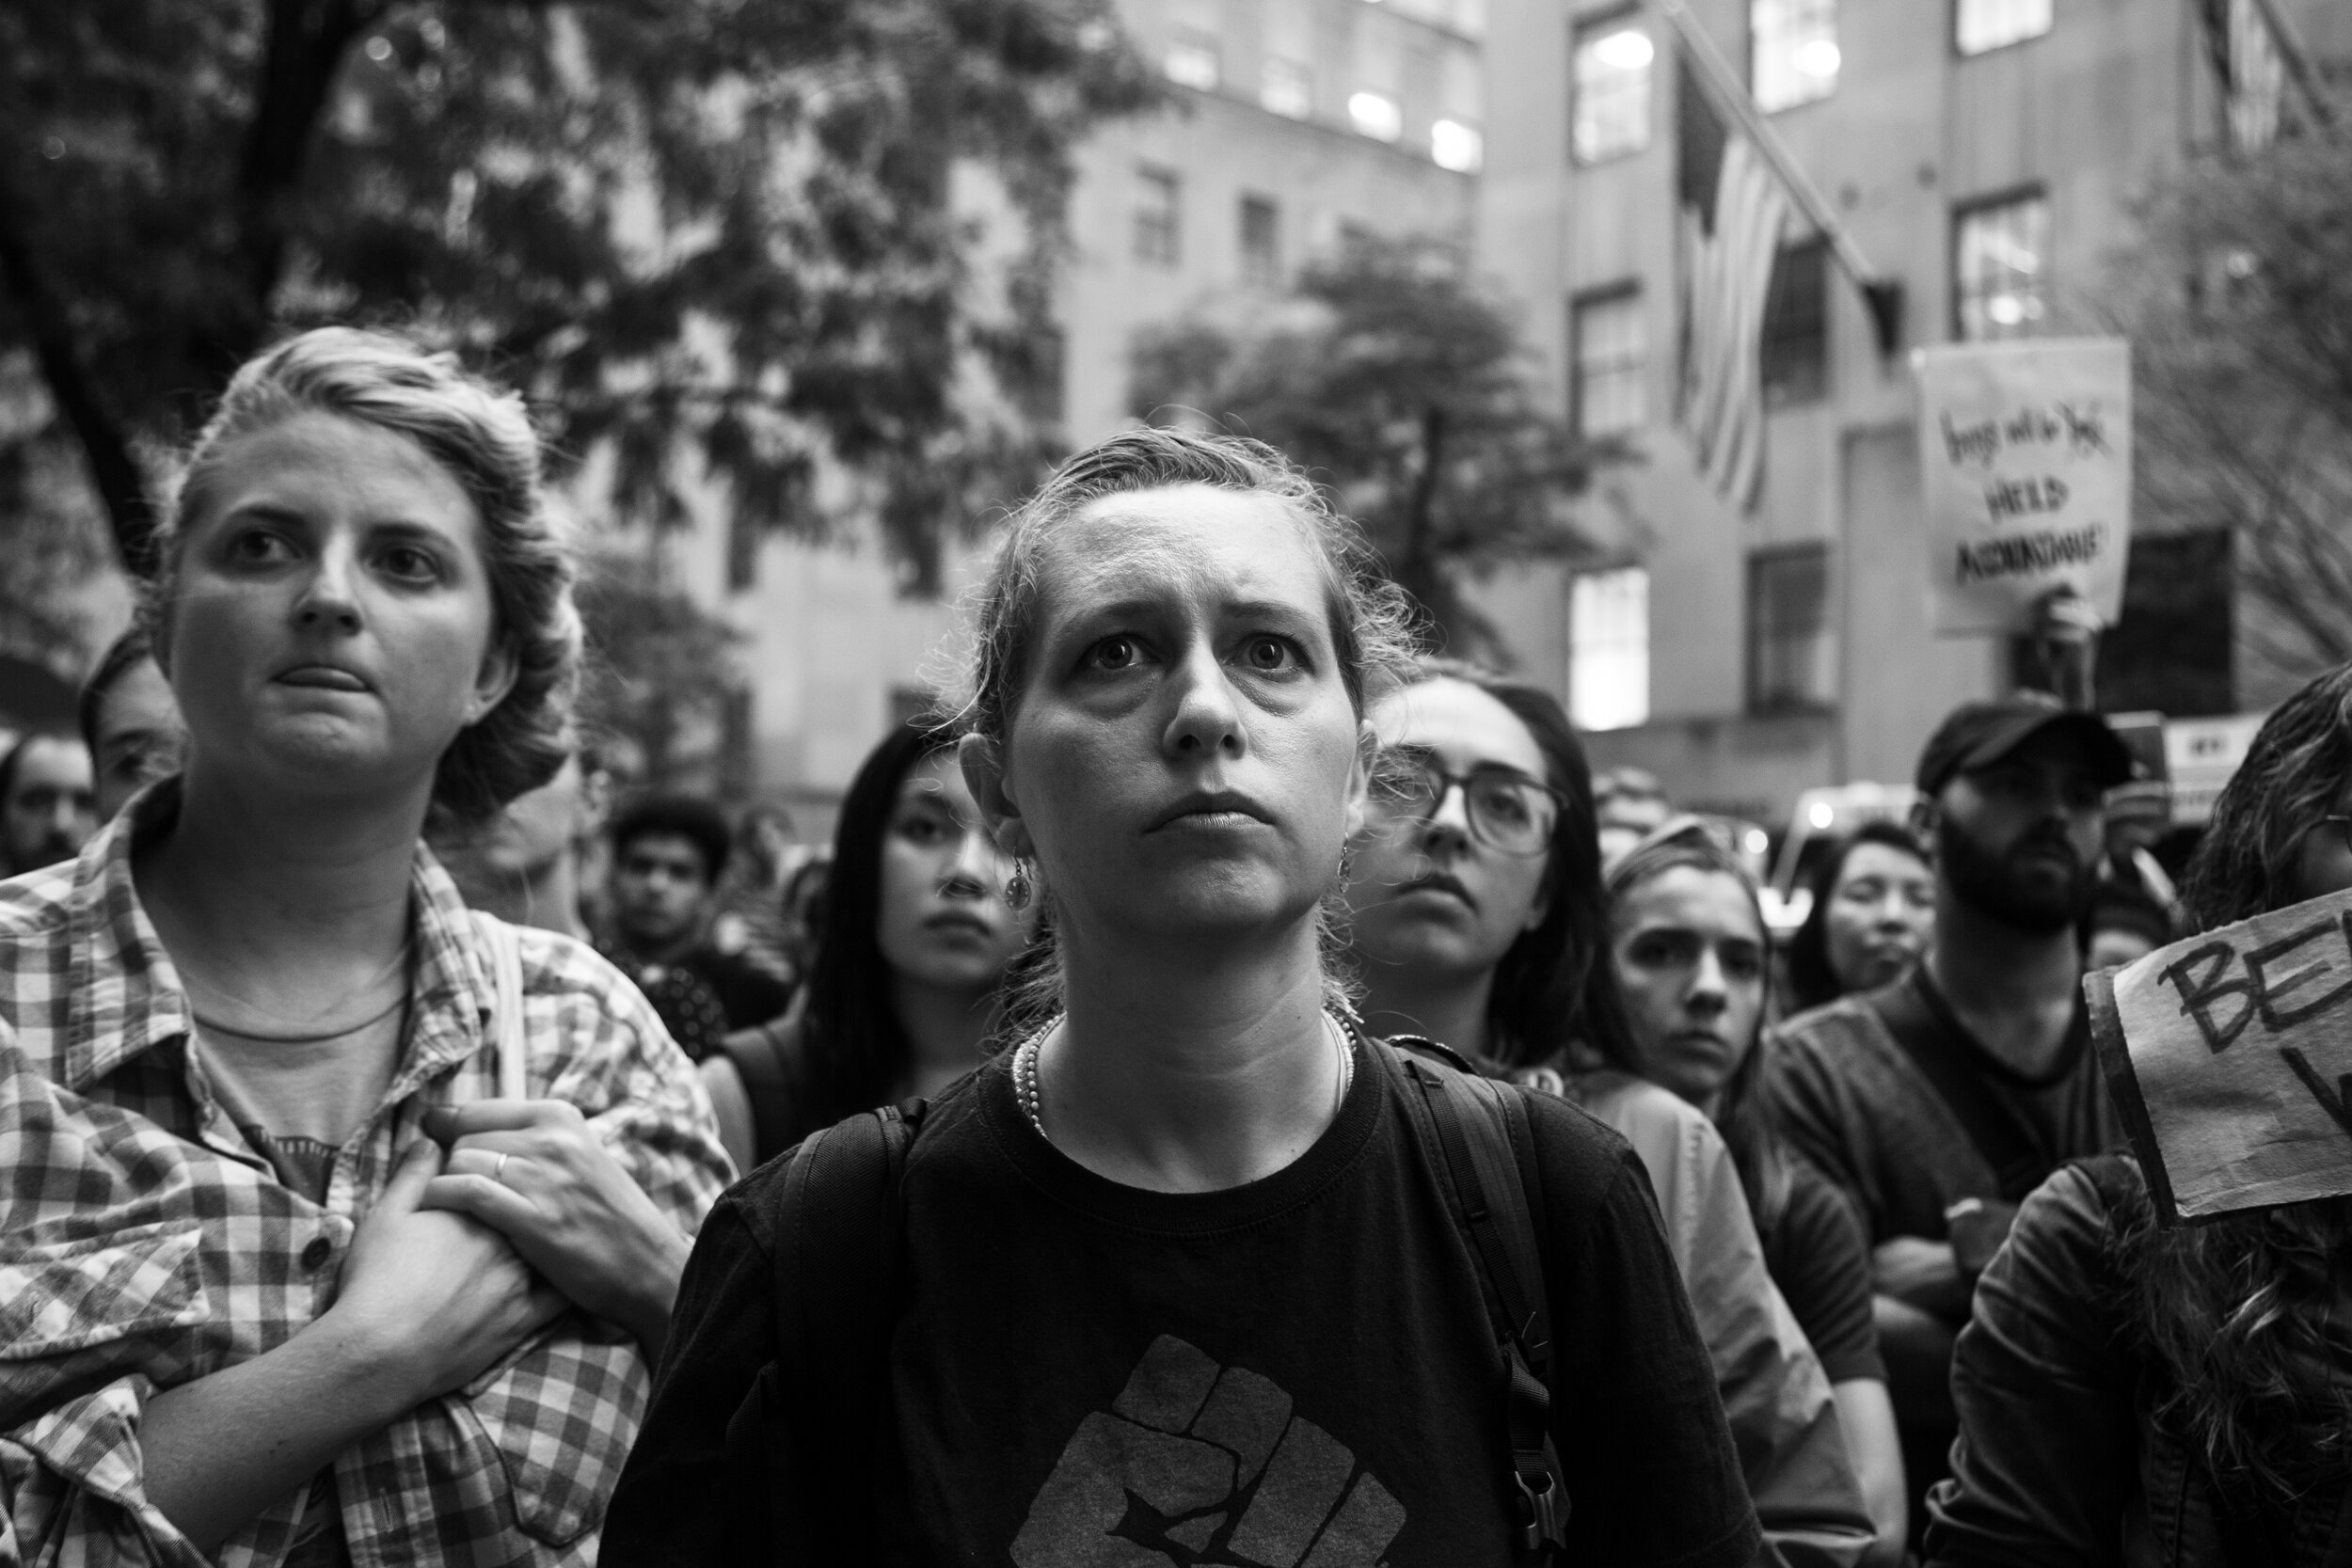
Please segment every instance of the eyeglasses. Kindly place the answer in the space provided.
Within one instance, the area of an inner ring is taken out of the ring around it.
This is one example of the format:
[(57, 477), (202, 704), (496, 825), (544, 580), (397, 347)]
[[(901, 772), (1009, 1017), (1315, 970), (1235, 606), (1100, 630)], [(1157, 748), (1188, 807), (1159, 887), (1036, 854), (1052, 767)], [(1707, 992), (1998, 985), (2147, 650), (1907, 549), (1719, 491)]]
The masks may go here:
[(1491, 849), (1516, 857), (1546, 854), (1562, 800), (1557, 791), (1516, 770), (1500, 765), (1481, 765), (1458, 775), (1421, 748), (1391, 748), (1375, 757), (1368, 794), (1373, 810), (1389, 818), (1426, 821), (1434, 818), (1454, 788), (1461, 787), (1470, 836)]

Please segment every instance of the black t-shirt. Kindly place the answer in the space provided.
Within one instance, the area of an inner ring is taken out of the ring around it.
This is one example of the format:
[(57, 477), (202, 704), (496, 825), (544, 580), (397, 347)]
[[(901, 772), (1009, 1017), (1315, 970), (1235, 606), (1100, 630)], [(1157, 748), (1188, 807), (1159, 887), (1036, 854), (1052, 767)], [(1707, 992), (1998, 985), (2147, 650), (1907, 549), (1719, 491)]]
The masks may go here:
[(640, 987), (675, 1041), (697, 1063), (718, 1050), (725, 1035), (769, 1022), (790, 1006), (792, 988), (745, 958), (706, 945), (693, 949), (674, 964), (645, 964), (615, 946), (608, 955)]
[(1865, 1378), (1884, 1381), (1887, 1375), (1879, 1346), (1872, 1304), (1872, 1280), (1859, 1223), (1839, 1191), (1804, 1161), (1791, 1159), (1788, 1203), (1770, 1230), (1760, 1236), (1767, 1270), (1784, 1296), (1833, 1384)]
[[(1001, 1564), (1504, 1565), (1512, 1559), (1502, 1369), (1471, 1263), (1390, 1074), (1367, 1053), (1335, 1123), (1290, 1167), (1236, 1190), (1175, 1196), (1128, 1188), (1089, 1173), (1042, 1141), (1019, 1110), (1001, 1057), (936, 1101), (907, 1160), (907, 1295), (890, 1344), (891, 1420), (866, 1496), (780, 1497), (779, 1556), (813, 1561), (794, 1521), (832, 1510), (864, 1511), (882, 1562)], [(1530, 1095), (1547, 1231), (1543, 1246), (1556, 1345), (1554, 1431), (1571, 1501), (1568, 1561), (1745, 1565), (1760, 1544), (1713, 1381), (1642, 1168), (1623, 1141), (1566, 1103)], [(705, 1224), (690, 1264), (651, 1409), (610, 1513), (601, 1559), (609, 1567), (721, 1560), (740, 1510), (762, 1505), (724, 1479), (725, 1424), (777, 1348), (771, 1296), (783, 1163), (730, 1191)]]

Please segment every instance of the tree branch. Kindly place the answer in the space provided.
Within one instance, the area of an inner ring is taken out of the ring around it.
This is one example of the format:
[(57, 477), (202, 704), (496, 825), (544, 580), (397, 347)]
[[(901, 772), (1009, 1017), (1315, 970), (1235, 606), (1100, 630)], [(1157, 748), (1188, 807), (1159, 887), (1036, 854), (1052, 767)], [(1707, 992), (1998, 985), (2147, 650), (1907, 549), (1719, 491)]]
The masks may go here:
[(120, 561), (133, 575), (142, 577), (151, 572), (157, 518), (154, 503), (123, 428), (103, 406), (72, 340), (65, 304), (49, 286), (29, 244), (8, 216), (22, 209), (17, 193), (0, 173), (0, 276), (14, 300), (51, 400), (72, 430), (84, 452), (92, 485), (105, 509)]

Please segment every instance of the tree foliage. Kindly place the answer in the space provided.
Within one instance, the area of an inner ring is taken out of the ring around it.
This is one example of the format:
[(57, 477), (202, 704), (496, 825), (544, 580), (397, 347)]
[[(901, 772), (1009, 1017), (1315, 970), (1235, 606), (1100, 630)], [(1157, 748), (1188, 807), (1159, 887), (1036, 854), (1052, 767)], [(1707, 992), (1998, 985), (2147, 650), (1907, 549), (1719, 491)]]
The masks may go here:
[(1362, 524), (1392, 573), (1460, 650), (1507, 658), (1492, 626), (1465, 599), (1465, 579), (1519, 561), (1577, 557), (1588, 546), (1569, 510), (1597, 464), (1622, 455), (1615, 447), (1582, 441), (1537, 404), (1526, 380), (1510, 312), (1470, 284), (1459, 250), (1435, 239), (1359, 239), (1302, 273), (1294, 294), (1270, 309), (1220, 314), (1213, 308), (1139, 336), (1132, 350), (1130, 405), (1136, 415), (1156, 420), (1197, 416), (1275, 444), (1317, 472), (1340, 507)]
[(644, 783), (659, 787), (675, 785), (695, 759), (687, 755), (690, 739), (716, 725), (727, 691), (736, 684), (731, 666), (739, 634), (646, 565), (642, 542), (608, 539), (587, 552), (576, 594), (586, 633), (580, 710), (590, 737), (607, 745), (617, 738), (632, 749)]
[(2194, 165), (2152, 197), (2143, 214), (2144, 242), (2120, 268), (2118, 324), (2133, 336), (2140, 515), (2154, 526), (2225, 527), (2235, 536), (2234, 567), (2251, 608), (2240, 633), (2252, 652), (2283, 673), (2300, 676), (2352, 657), (2352, 150), (2340, 132), (2284, 138), (2264, 151)]
[[(151, 529), (152, 451), (183, 439), (230, 370), (278, 331), (326, 320), (389, 320), (451, 343), (530, 393), (562, 450), (612, 453), (615, 503), (629, 521), (678, 521), (677, 484), (699, 462), (760, 520), (814, 536), (826, 531), (809, 498), (815, 465), (834, 458), (869, 476), (883, 495), (997, 459), (1034, 458), (1032, 434), (972, 423), (957, 394), (961, 367), (977, 358), (1020, 401), (1021, 344), (1042, 313), (1075, 138), (1098, 117), (1142, 105), (1153, 90), (1107, 20), (1107, 0), (12, 0), (0, 7), (0, 348), (27, 350), (133, 563)], [(993, 316), (975, 310), (963, 262), (969, 235), (948, 200), (952, 166), (988, 166), (1034, 242)], [(891, 532), (920, 567), (939, 515), (899, 503)]]

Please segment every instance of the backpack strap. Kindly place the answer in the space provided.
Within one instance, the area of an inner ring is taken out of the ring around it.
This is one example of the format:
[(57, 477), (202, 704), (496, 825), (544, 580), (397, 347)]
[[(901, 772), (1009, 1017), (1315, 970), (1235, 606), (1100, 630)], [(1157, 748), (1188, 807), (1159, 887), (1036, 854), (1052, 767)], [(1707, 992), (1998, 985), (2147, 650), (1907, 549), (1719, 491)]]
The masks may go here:
[(529, 1099), (528, 1043), (523, 1009), (524, 988), (518, 934), (509, 923), (479, 911), (469, 911), (476, 932), (488, 951), (493, 989), (492, 1034), (500, 1099), (522, 1100)]
[[(882, 1418), (890, 1344), (904, 1290), (905, 1237), (902, 1187), (909, 1149), (928, 1111), (928, 1101), (915, 1099), (855, 1116), (799, 1144), (782, 1187), (782, 1218), (774, 1256), (778, 1382), (794, 1396), (802, 1429), (788, 1449), (798, 1456), (798, 1473), (770, 1473), (784, 1493), (832, 1498), (862, 1498), (868, 1489), (875, 1451), (884, 1433)], [(859, 1528), (868, 1511), (853, 1506), (815, 1511), (842, 1528)], [(857, 1560), (870, 1555), (870, 1541), (840, 1541), (825, 1560)], [(771, 1454), (788, 1447), (771, 1440)]]
[(1534, 1168), (1532, 1127), (1519, 1089), (1478, 1076), (1458, 1054), (1413, 1036), (1369, 1045), (1406, 1079), (1409, 1118), (1426, 1147), (1434, 1147), (1452, 1190), (1455, 1221), (1469, 1241), (1507, 1370), (1506, 1405), (1515, 1490), (1519, 1501), (1518, 1544), (1534, 1563), (1549, 1563), (1565, 1546), (1565, 1528), (1571, 1504), (1551, 1434), (1551, 1379), (1555, 1357), (1538, 1243), (1540, 1187)]
[(806, 1116), (806, 1075), (801, 1059), (803, 1036), (797, 1008), (778, 1020), (724, 1037), (719, 1050), (736, 1067), (753, 1115), (755, 1153), (761, 1162), (788, 1147), (788, 1131), (796, 1115)]

